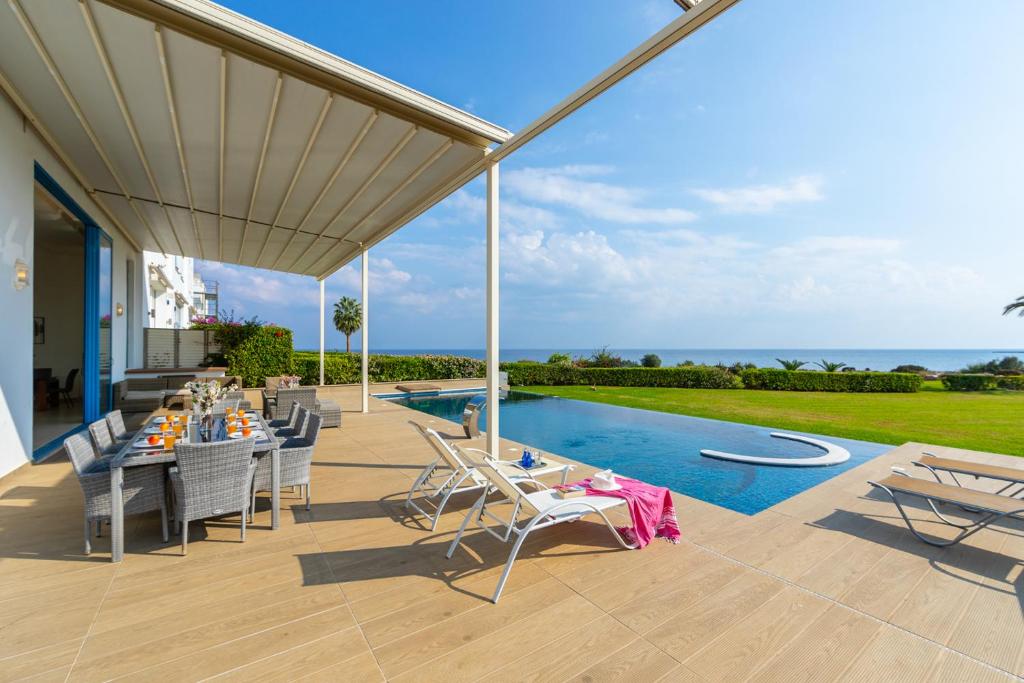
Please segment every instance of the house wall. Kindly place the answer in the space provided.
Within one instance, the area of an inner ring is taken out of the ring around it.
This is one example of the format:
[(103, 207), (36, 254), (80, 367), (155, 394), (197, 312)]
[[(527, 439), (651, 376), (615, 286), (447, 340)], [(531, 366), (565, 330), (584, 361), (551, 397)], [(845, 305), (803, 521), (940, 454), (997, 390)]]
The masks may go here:
[[(32, 382), (33, 354), (33, 290), (37, 274), (36, 261), (43, 255), (33, 254), (34, 162), (38, 162), (63, 188), (111, 236), (113, 243), (113, 302), (125, 302), (126, 292), (125, 260), (130, 257), (135, 260), (137, 273), (143, 259), (66, 170), (7, 98), (0, 95), (0, 310), (6, 330), (3, 352), (0, 356), (0, 477), (32, 460), (33, 391)], [(117, 381), (123, 378), (126, 365), (126, 316), (114, 316), (112, 323), (112, 379)], [(29, 264), (30, 287), (17, 291), (14, 287), (14, 269), (16, 258)], [(141, 358), (141, 328), (136, 333), (134, 358)], [(140, 282), (136, 298), (145, 301), (144, 290)], [(139, 328), (144, 317), (140, 306), (136, 318)]]

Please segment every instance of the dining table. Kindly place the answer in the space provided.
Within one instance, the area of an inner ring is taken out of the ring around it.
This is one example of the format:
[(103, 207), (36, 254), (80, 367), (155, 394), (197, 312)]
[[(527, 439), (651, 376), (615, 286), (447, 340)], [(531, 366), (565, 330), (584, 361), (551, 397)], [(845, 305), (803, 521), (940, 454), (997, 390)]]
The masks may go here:
[[(162, 410), (154, 413), (132, 439), (126, 442), (111, 460), (111, 562), (122, 562), (124, 551), (124, 519), (123, 488), (125, 468), (158, 464), (172, 464), (177, 461), (173, 449), (155, 448), (140, 443), (148, 436), (147, 431), (159, 431), (161, 423), (167, 421), (173, 412)], [(259, 424), (252, 429), (256, 435), (253, 454), (255, 458), (271, 457), (271, 483), (272, 503), (271, 528), (275, 530), (280, 527), (280, 451), (279, 444), (265, 418), (256, 411), (246, 411), (247, 417)], [(203, 429), (197, 417), (190, 414), (186, 433), (184, 428), (180, 443), (208, 442), (235, 438), (228, 434), (223, 417), (215, 417), (211, 426)]]

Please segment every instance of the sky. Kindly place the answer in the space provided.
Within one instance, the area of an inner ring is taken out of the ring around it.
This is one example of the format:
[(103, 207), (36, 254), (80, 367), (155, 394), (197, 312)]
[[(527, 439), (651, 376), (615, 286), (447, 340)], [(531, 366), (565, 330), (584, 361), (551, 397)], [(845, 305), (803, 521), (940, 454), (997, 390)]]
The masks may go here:
[[(869, 3), (746, 0), (501, 164), (501, 347), (507, 348), (1015, 348), (1024, 343), (1024, 319), (1000, 316), (1002, 306), (1024, 293), (1024, 97), (1019, 66), (1024, 62), (1024, 2), (991, 0), (970, 13), (954, 2)], [(522, 128), (674, 18), (680, 12), (672, 0), (469, 2), (221, 0), (234, 10), (514, 131)], [(479, 178), (370, 251), (370, 348), (482, 348), (484, 341), (484, 186)], [(215, 263), (198, 263), (197, 270), (221, 283), (221, 308), (293, 328), (298, 349), (318, 346), (318, 285), (314, 279)], [(327, 299), (360, 295), (357, 262), (327, 279)], [(328, 348), (345, 346), (328, 319)]]

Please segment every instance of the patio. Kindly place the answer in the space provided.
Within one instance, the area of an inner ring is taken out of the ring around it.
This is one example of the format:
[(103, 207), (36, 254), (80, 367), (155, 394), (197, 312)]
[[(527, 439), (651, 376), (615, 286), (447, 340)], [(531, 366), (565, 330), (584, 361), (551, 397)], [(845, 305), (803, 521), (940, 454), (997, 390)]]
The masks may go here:
[[(371, 413), (362, 414), (360, 387), (321, 388), (346, 410), (342, 428), (323, 431), (313, 467), (314, 497), (311, 513), (285, 491), (279, 532), (269, 531), (269, 499), (264, 493), (246, 543), (239, 544), (235, 520), (194, 524), (188, 557), (160, 541), (158, 515), (128, 519), (125, 561), (111, 565), (106, 531), (89, 558), (81, 554), (81, 494), (69, 464), (62, 458), (18, 470), (0, 481), (0, 599), (2, 607), (0, 678), (59, 680), (251, 678), (349, 680), (597, 679), (670, 680), (810, 679), (903, 680), (1003, 680), (1024, 673), (1021, 559), (1024, 539), (1020, 524), (997, 527), (946, 551), (926, 546), (907, 534), (892, 505), (873, 495), (866, 481), (910, 460), (922, 447), (910, 443), (751, 518), (676, 494), (683, 543), (656, 542), (641, 552), (618, 551), (602, 526), (585, 520), (531, 536), (498, 606), (488, 601), (509, 548), (478, 532), (467, 535), (467, 548), (446, 561), (443, 554), (473, 496), (455, 500), (433, 535), (405, 514), (401, 499), (432, 452), (406, 421), (431, 417), (371, 398)], [(955, 456), (987, 462), (1016, 461), (1003, 456), (957, 451)], [(479, 386), (479, 382), (450, 382), (453, 386)], [(572, 476), (590, 473), (583, 465)]]

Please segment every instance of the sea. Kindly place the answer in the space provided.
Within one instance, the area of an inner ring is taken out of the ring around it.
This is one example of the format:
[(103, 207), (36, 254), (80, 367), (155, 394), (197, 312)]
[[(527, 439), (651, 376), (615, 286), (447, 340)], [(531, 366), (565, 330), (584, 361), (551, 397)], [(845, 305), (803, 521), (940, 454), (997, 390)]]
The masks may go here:
[[(814, 363), (819, 361), (840, 362), (860, 370), (888, 371), (900, 365), (919, 365), (933, 371), (956, 371), (975, 363), (986, 363), (1007, 356), (1024, 357), (1024, 349), (842, 349), (838, 348), (816, 349), (694, 349), (620, 348), (608, 347), (608, 351), (629, 360), (639, 361), (645, 354), (653, 353), (659, 356), (663, 366), (673, 366), (688, 360), (696, 364), (713, 365), (717, 364), (752, 363), (759, 367), (780, 367), (777, 359), (806, 361), (809, 369), (815, 369)], [(567, 348), (521, 349), (501, 349), (499, 356), (502, 362), (522, 360), (544, 362), (554, 353), (566, 353), (573, 357), (590, 357), (598, 348)], [(483, 349), (371, 349), (372, 353), (399, 355), (442, 354), (457, 355), (483, 359), (485, 354)]]

